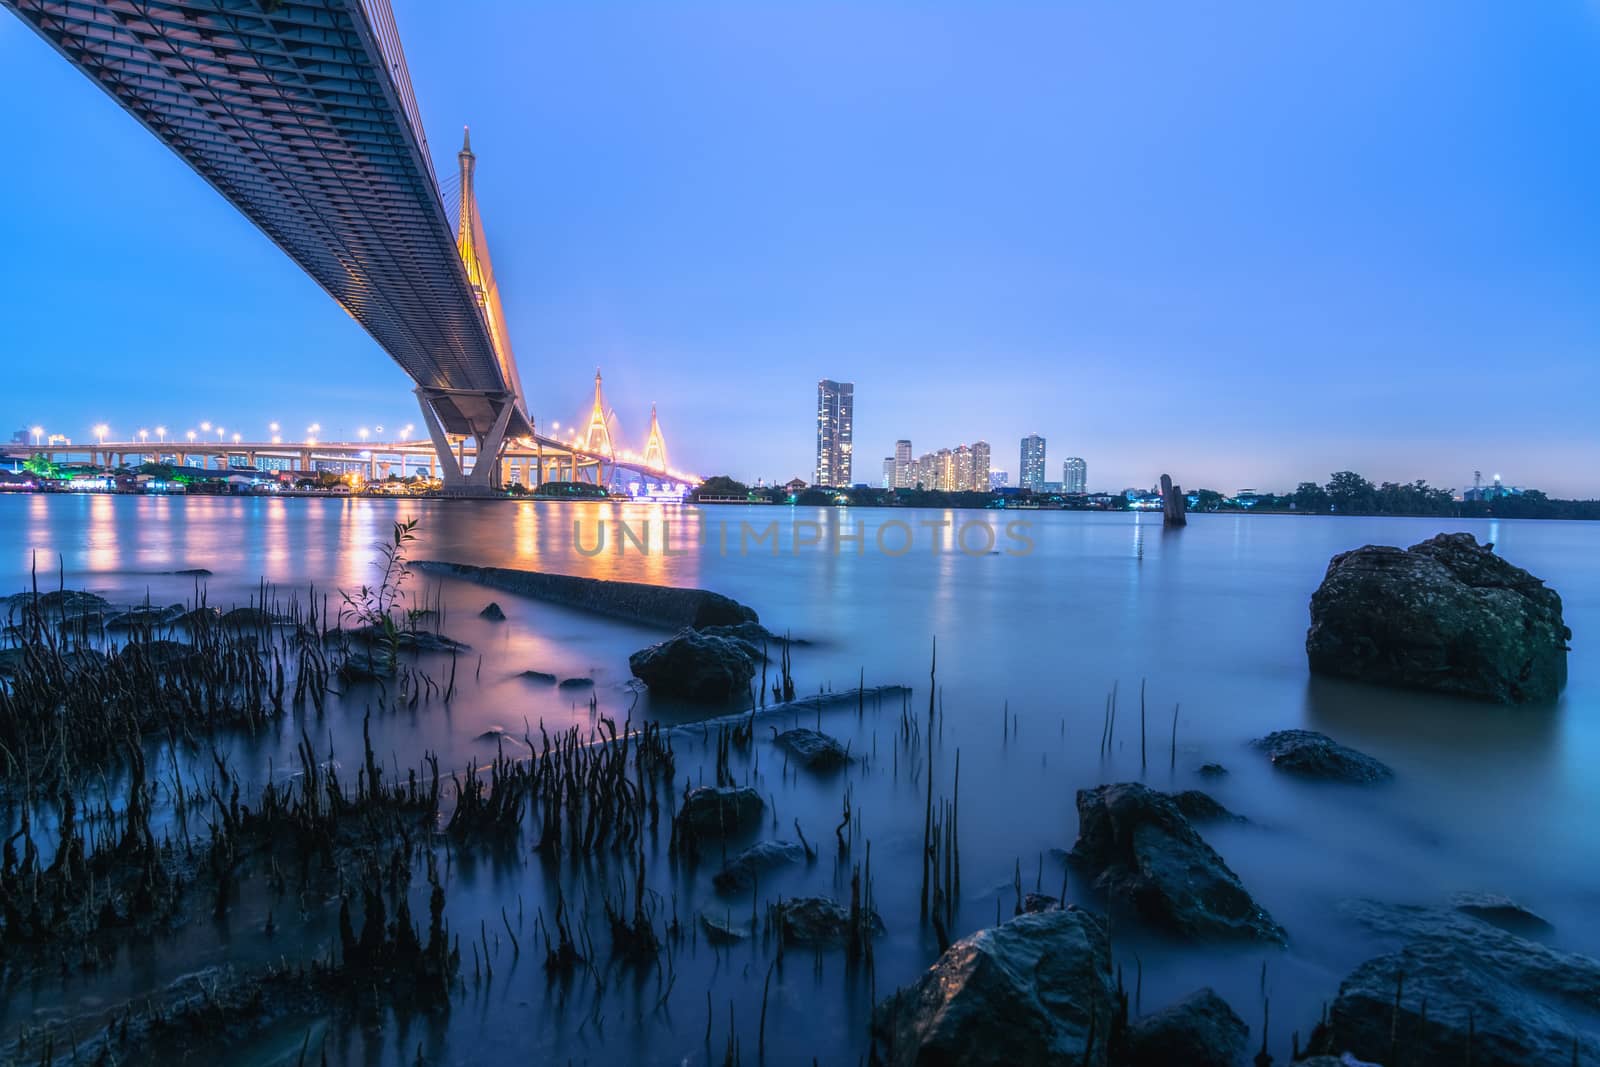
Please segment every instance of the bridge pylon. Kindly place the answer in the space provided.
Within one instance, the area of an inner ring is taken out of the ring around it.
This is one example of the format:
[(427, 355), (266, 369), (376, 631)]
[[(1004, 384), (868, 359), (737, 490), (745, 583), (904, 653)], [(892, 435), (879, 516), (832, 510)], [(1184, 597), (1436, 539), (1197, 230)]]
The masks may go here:
[[(419, 387), (415, 391), (425, 424), (439, 461), (443, 491), (448, 495), (477, 496), (494, 494), (501, 484), (500, 459), (511, 420), (518, 409), (518, 398), (512, 393), (492, 393)], [(456, 423), (463, 419), (471, 426), (476, 448), (471, 471), (465, 470), (463, 460), (453, 449), (444, 428), (446, 422)]]

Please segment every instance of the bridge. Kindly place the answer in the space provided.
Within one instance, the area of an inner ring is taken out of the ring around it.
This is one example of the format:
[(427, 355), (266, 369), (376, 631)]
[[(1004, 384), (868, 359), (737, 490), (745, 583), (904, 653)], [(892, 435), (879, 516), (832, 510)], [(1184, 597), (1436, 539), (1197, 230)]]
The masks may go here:
[(467, 133), (457, 157), (461, 189), (450, 204), (441, 193), (389, 0), (0, 0), (191, 167), (274, 242), (362, 326), (412, 379), (445, 491), (465, 496), (489, 492), (502, 481), (501, 457), (510, 443), (541, 454), (546, 448), (600, 480), (604, 464), (620, 461), (608, 439), (587, 438), (580, 446), (538, 433), (527, 405), (507, 329), (474, 185), (476, 159)]

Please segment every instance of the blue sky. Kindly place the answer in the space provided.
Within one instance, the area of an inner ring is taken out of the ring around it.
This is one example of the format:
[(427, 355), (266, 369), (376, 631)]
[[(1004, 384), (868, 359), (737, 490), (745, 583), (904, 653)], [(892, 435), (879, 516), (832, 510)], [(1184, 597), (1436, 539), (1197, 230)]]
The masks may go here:
[[(1470, 0), (1190, 3), (439, 4), (394, 0), (434, 157), (448, 170), (464, 123), (472, 125), (480, 198), (531, 407), (544, 422), (581, 415), (597, 363), (626, 438), (639, 447), (655, 400), (677, 465), (780, 479), (810, 472), (817, 378), (855, 381), (857, 479), (871, 481), (898, 436), (921, 451), (983, 437), (1014, 476), (1021, 435), (1045, 434), (1052, 479), (1068, 454), (1087, 457), (1092, 488), (1147, 485), (1166, 469), (1185, 485), (1276, 488), (1341, 469), (1460, 487), (1476, 468), (1568, 496), (1600, 493), (1600, 6), (1584, 0), (1515, 4)], [(3, 428), (41, 423), (84, 437), (92, 424), (235, 427), (397, 425), (418, 420), (405, 377), (341, 310), (195, 175), (9, 14), (0, 17), (0, 196), (0, 355)]]

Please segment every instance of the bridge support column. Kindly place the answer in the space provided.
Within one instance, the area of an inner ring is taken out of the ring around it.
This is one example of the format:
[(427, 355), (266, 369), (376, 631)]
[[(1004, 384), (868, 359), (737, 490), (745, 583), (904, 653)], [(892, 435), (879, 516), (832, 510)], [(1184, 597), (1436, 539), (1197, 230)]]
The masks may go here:
[[(500, 459), (510, 421), (516, 410), (516, 401), (513, 395), (462, 394), (419, 387), (415, 390), (429, 435), (439, 461), (444, 492), (449, 495), (476, 496), (489, 495), (500, 488)], [(472, 427), (471, 435), (475, 440), (476, 450), (471, 471), (465, 469), (464, 437), (460, 454), (452, 450), (440, 412), (440, 405), (459, 413), (465, 405), (461, 400), (469, 395), (473, 401), (472, 407), (480, 411), (487, 409), (488, 418)]]

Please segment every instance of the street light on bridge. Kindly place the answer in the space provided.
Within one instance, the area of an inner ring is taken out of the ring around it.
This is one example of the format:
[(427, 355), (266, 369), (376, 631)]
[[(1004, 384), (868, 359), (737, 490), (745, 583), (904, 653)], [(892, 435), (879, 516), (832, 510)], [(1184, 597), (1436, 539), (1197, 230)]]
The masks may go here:
[(188, 440), (192, 444), (196, 439), (197, 435), (195, 430), (192, 429), (187, 431), (186, 435)]
[(202, 422), (199, 429), (203, 432), (209, 432), (212, 428), (212, 423), (208, 420)]
[(44, 432), (43, 426), (35, 425), (31, 431), (35, 445), (39, 445), (41, 443)]
[(99, 424), (94, 427), (94, 432), (98, 439), (98, 443), (103, 445), (105, 437), (109, 432), (109, 427), (104, 424)]
[(142, 444), (147, 442), (149, 431), (142, 428), (137, 432)]
[(235, 432), (232, 436), (232, 441), (237, 444), (241, 441), (241, 433)]
[(223, 441), (226, 432), (222, 426), (216, 426), (215, 430), (217, 434), (219, 442)]
[(369, 431), (367, 427), (362, 427), (358, 429), (358, 436), (363, 443), (368, 439)]
[(167, 430), (166, 426), (157, 426), (156, 431), (159, 442), (164, 443), (165, 437)]

